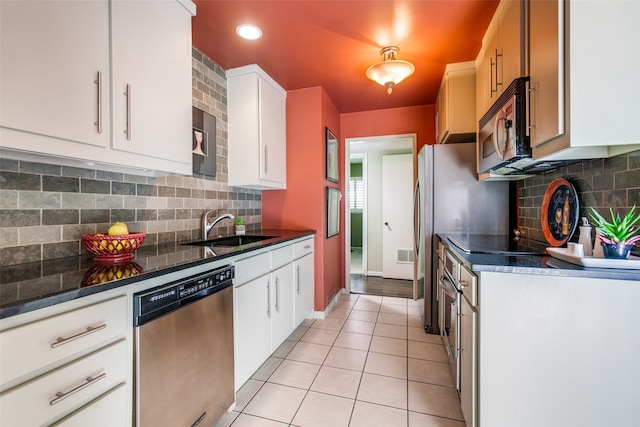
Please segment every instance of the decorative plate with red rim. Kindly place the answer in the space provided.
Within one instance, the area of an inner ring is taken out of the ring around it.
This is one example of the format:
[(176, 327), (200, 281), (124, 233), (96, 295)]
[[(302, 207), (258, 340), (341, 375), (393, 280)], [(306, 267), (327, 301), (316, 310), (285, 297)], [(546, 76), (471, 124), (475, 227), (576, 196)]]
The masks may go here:
[(558, 178), (550, 183), (545, 192), (543, 199), (541, 211), (541, 223), (543, 233), (548, 243), (556, 247), (564, 245), (572, 236), (577, 228), (579, 217), (579, 204), (578, 195), (573, 185), (563, 178)]

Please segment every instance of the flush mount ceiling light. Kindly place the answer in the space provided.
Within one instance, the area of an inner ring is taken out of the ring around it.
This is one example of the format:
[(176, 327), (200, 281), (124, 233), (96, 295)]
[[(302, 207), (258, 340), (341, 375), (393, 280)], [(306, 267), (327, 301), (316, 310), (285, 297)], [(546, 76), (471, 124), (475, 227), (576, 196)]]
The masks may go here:
[(366, 72), (366, 76), (370, 79), (386, 87), (388, 94), (391, 94), (394, 86), (399, 83), (407, 77), (414, 73), (415, 67), (411, 62), (395, 59), (399, 49), (395, 46), (388, 46), (381, 49), (380, 53), (383, 58), (383, 62), (370, 66)]
[(236, 33), (241, 37), (248, 40), (255, 40), (261, 38), (263, 32), (256, 26), (248, 24), (240, 24), (236, 29)]

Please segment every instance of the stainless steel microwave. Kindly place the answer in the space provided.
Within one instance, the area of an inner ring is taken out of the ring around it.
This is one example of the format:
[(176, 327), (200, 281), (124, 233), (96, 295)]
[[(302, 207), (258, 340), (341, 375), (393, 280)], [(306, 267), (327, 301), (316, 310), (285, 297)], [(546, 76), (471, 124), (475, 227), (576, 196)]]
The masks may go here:
[(479, 122), (478, 149), (478, 164), (480, 173), (513, 174), (525, 170), (532, 164), (528, 122), (528, 111), (529, 77), (521, 77), (516, 79), (509, 85)]

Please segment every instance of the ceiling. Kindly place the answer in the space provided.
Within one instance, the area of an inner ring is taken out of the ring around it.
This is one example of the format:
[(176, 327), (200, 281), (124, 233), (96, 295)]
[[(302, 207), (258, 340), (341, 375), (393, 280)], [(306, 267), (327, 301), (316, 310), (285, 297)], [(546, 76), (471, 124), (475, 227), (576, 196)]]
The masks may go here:
[[(498, 4), (498, 0), (440, 0), (378, 1), (361, 0), (351, 1), (327, 1), (299, 0), (295, 1), (195, 0), (198, 15), (193, 19), (193, 45), (212, 60), (225, 69), (256, 63), (288, 91), (319, 86), (323, 87), (341, 113), (430, 104), (435, 102), (441, 78), (446, 64), (475, 59), (481, 45), (483, 35)], [(397, 59), (413, 62), (416, 72), (395, 87), (392, 94), (387, 94), (386, 88), (366, 78), (365, 72), (369, 66), (382, 61), (379, 49), (390, 44), (400, 48)], [(240, 23), (250, 23), (262, 28), (263, 38), (253, 41), (241, 40), (234, 31)]]

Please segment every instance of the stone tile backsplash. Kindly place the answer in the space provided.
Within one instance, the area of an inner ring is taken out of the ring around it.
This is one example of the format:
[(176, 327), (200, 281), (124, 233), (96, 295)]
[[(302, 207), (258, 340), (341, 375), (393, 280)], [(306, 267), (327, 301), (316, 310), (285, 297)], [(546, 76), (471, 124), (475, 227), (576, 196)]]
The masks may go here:
[[(226, 80), (224, 70), (193, 48), (193, 105), (216, 117), (217, 173), (215, 177), (195, 176), (171, 176), (150, 177), (132, 174), (5, 159), (0, 159), (0, 265), (8, 265), (83, 254), (79, 236), (86, 233), (105, 232), (114, 221), (127, 222), (130, 231), (146, 231), (145, 245), (187, 241), (200, 238), (202, 214), (212, 208), (220, 213), (227, 212), (242, 217), (249, 231), (261, 228), (261, 191), (231, 187), (227, 185), (227, 155), (228, 149)], [(232, 233), (234, 229), (232, 221), (223, 221), (211, 235)]]
[[(589, 207), (593, 207), (606, 217), (609, 213), (609, 208), (613, 208), (614, 212), (624, 213), (635, 204), (640, 208), (640, 150), (629, 153), (605, 159), (586, 160), (543, 174), (532, 177), (518, 182), (519, 188), (519, 228), (525, 236), (540, 241), (545, 242), (540, 220), (540, 212), (545, 191), (549, 184), (556, 178), (565, 178), (575, 186), (579, 196), (580, 217), (588, 217)], [(640, 255), (640, 248), (637, 244), (632, 253)], [(577, 242), (578, 236), (577, 230), (571, 240)]]

